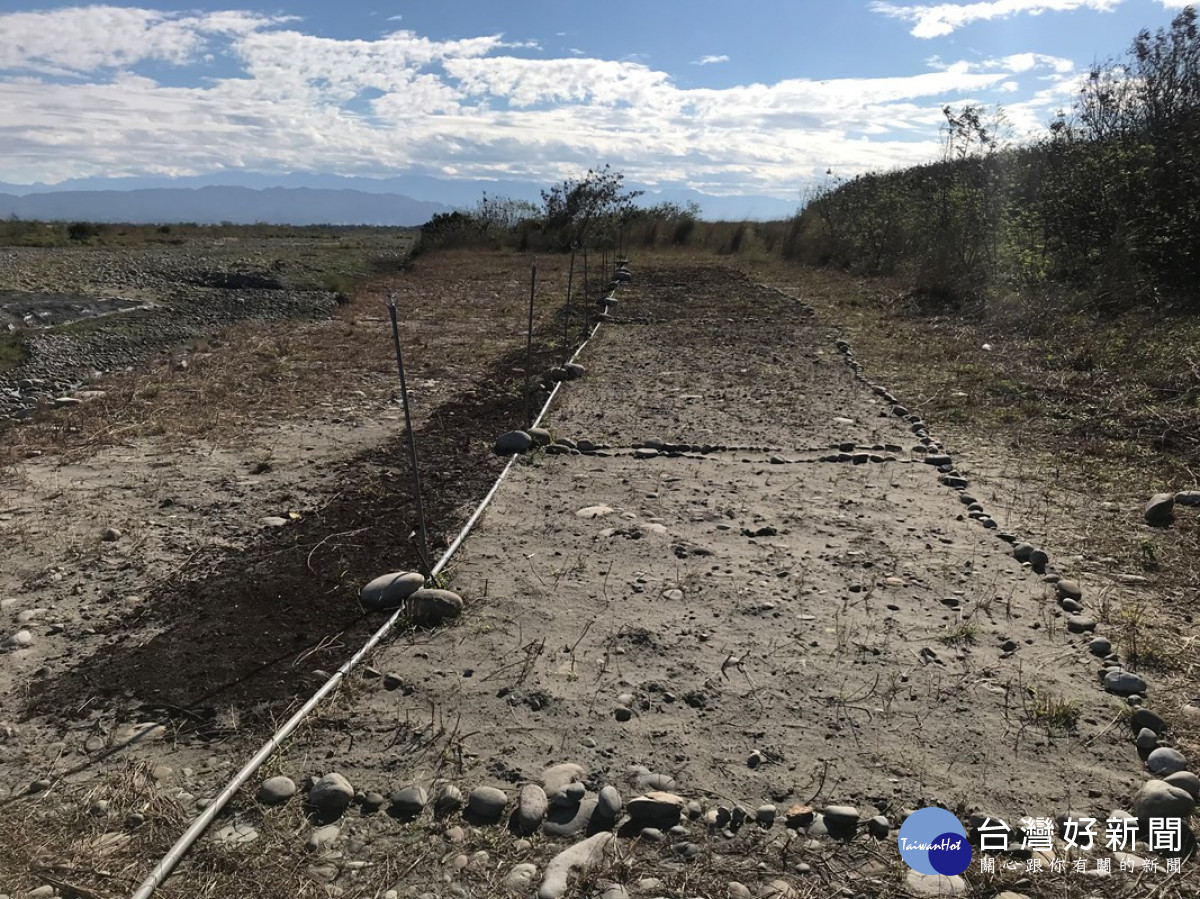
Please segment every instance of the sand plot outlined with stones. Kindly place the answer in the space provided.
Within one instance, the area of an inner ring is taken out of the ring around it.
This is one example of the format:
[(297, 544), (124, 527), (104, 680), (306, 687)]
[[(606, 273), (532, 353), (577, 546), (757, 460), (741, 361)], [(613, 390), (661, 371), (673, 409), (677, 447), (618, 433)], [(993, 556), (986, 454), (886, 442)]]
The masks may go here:
[[(853, 804), (866, 817), (878, 811), (896, 825), (906, 809), (941, 801), (963, 817), (974, 811), (1015, 818), (1123, 807), (1137, 785), (1114, 699), (1097, 689), (1084, 634), (1071, 633), (1048, 587), (961, 503), (935, 445), (917, 444), (925, 429), (888, 397), (857, 384), (826, 329), (809, 321), (804, 307), (750, 283), (736, 284), (737, 309), (721, 276), (696, 269), (642, 286), (614, 322), (586, 352), (587, 377), (569, 387), (547, 423), (562, 450), (536, 453), (518, 465), (450, 569), (451, 583), (468, 600), (461, 625), (388, 646), (373, 663), (384, 676), (353, 698), (351, 749), (318, 727), (297, 740), (285, 762), (327, 756), (355, 783), (380, 794), (406, 783), (435, 795), (445, 780), (502, 789), (510, 802), (557, 764), (578, 766), (568, 817), (546, 831), (559, 837), (583, 834), (608, 787), (629, 796), (655, 789), (675, 790), (713, 810), (719, 804)], [(363, 824), (386, 847), (386, 829)], [(418, 749), (398, 755), (407, 734)], [(443, 743), (416, 737), (439, 730)]]

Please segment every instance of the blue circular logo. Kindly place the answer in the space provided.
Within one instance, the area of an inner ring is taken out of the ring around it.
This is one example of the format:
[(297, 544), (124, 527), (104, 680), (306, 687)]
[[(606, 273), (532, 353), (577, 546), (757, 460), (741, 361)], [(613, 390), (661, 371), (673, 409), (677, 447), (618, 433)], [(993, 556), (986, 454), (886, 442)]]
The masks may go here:
[(941, 808), (932, 807), (918, 810), (909, 815), (899, 831), (898, 844), (903, 861), (911, 868), (921, 874), (950, 876), (960, 874), (967, 870), (972, 859), (972, 853), (964, 828), (953, 814)]

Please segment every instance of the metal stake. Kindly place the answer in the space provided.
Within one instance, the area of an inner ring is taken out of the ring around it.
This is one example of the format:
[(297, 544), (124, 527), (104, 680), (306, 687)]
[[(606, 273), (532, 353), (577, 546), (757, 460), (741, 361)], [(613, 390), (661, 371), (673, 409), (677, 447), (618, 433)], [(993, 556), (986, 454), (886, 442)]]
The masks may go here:
[(590, 298), (590, 286), (588, 268), (588, 252), (586, 243), (583, 248), (584, 284), (584, 293), (585, 297), (583, 319), (583, 324), (581, 328), (581, 334), (586, 332), (587, 325), (588, 305)]
[(531, 394), (532, 390), (533, 342), (534, 311), (535, 293), (537, 269), (536, 258), (531, 267), (527, 341), (527, 354), (525, 370), (525, 423), (527, 428), (532, 427), (533, 419)]
[(412, 424), (398, 324), (396, 295), (391, 293), (387, 303), (391, 322), (397, 361), (407, 436), (407, 442), (418, 521), (419, 542), (417, 548), (420, 558), (423, 574), (428, 578), (433, 577), (428, 545), (426, 520), (418, 464), (415, 436)]
[(568, 361), (571, 355), (569, 331), (572, 308), (572, 296), (573, 276), (577, 246), (576, 242), (572, 242), (571, 247), (571, 255), (568, 280), (566, 303), (566, 307), (564, 319), (564, 352)]

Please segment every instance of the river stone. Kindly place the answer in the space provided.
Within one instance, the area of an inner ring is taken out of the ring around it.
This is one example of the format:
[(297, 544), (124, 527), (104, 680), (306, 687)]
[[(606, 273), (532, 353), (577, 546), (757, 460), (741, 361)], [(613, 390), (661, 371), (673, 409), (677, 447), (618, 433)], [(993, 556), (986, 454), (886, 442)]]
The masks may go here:
[(549, 431), (540, 427), (530, 427), (525, 431), (533, 440), (536, 445), (542, 447), (550, 445), (553, 440)]
[(1200, 491), (1182, 491), (1175, 494), (1174, 499), (1177, 505), (1192, 507), (1200, 506)]
[(573, 837), (586, 832), (598, 804), (597, 799), (586, 799), (573, 805), (552, 805), (542, 824), (543, 833), (553, 837)]
[(654, 772), (638, 773), (637, 780), (637, 784), (638, 788), (648, 791), (656, 790), (660, 791), (673, 792), (677, 786), (676, 781), (668, 775)]
[(615, 822), (623, 810), (623, 801), (620, 793), (615, 786), (605, 785), (598, 794), (598, 803), (595, 815), (596, 820), (608, 823)]
[(468, 796), (467, 803), (467, 811), (484, 823), (495, 823), (501, 819), (508, 802), (508, 797), (502, 790), (487, 786), (480, 786), (472, 790)]
[(1111, 643), (1108, 639), (1101, 637), (1095, 637), (1089, 644), (1089, 650), (1092, 655), (1103, 658), (1109, 655), (1113, 649)]
[(791, 885), (784, 880), (776, 879), (763, 885), (759, 890), (757, 894), (758, 899), (797, 899), (798, 895)]
[(634, 822), (669, 827), (679, 823), (686, 801), (676, 794), (660, 791), (656, 791), (631, 799), (626, 810)]
[(391, 807), (396, 815), (402, 817), (415, 817), (421, 814), (428, 801), (428, 793), (423, 787), (416, 785), (410, 785), (392, 794), (391, 799)]
[(580, 518), (591, 519), (602, 517), (608, 515), (613, 514), (615, 510), (607, 505), (595, 505), (582, 508), (576, 511), (575, 515)]
[(1184, 789), (1191, 794), (1194, 799), (1200, 800), (1200, 777), (1193, 773), (1187, 770), (1175, 772), (1162, 779), (1167, 783)]
[(583, 800), (586, 794), (586, 788), (583, 783), (575, 782), (567, 785), (550, 797), (550, 802), (552, 806), (561, 807), (575, 807)]
[(1133, 807), (1136, 817), (1143, 821), (1153, 818), (1189, 818), (1197, 800), (1185, 789), (1162, 780), (1153, 779), (1146, 782), (1134, 797)]
[(1038, 549), (1034, 549), (1030, 555), (1028, 560), (1032, 568), (1036, 573), (1040, 574), (1044, 573), (1046, 567), (1049, 562), (1049, 556), (1045, 551)]
[(315, 852), (326, 847), (336, 841), (340, 835), (341, 831), (339, 826), (335, 824), (328, 825), (316, 828), (309, 836), (305, 843), (305, 849), (310, 852)]
[(961, 876), (930, 875), (922, 874), (914, 870), (909, 870), (905, 880), (905, 887), (909, 893), (922, 899), (929, 897), (951, 897), (963, 895), (967, 892), (968, 884)]
[(394, 572), (376, 578), (363, 587), (360, 593), (360, 601), (364, 608), (371, 610), (391, 610), (397, 608), (414, 593), (424, 586), (425, 579), (422, 574), (415, 572)]
[(166, 727), (156, 722), (132, 722), (121, 725), (112, 732), (111, 737), (113, 745), (142, 744), (160, 741), (166, 737)]
[(522, 863), (514, 866), (503, 882), (504, 887), (512, 892), (524, 895), (528, 893), (537, 875), (537, 865), (530, 863)]
[(542, 774), (542, 785), (547, 796), (553, 796), (570, 784), (581, 781), (586, 777), (586, 770), (580, 765), (573, 763), (565, 763), (546, 768)]
[(1153, 496), (1147, 504), (1144, 510), (1145, 521), (1152, 527), (1167, 527), (1173, 522), (1175, 517), (1174, 513), (1175, 495), (1168, 493), (1161, 493)]
[(463, 601), (459, 595), (448, 590), (423, 588), (413, 593), (405, 602), (408, 618), (412, 623), (427, 626), (435, 626), (446, 620), (458, 617), (463, 607)]
[(522, 430), (515, 430), (500, 435), (495, 442), (494, 451), (497, 455), (511, 455), (525, 453), (534, 447), (534, 439), (528, 433)]
[(1147, 688), (1147, 684), (1140, 676), (1121, 669), (1111, 669), (1104, 676), (1104, 686), (1106, 690), (1120, 696), (1127, 696), (1136, 694), (1145, 695)]
[(569, 362), (563, 366), (567, 374), (567, 380), (575, 380), (583, 377), (586, 372), (585, 367), (579, 363)]
[(308, 803), (321, 816), (339, 817), (349, 805), (355, 794), (353, 787), (345, 777), (337, 773), (332, 773), (324, 776), (315, 783), (309, 793)]
[(464, 799), (461, 790), (455, 785), (447, 783), (437, 787), (434, 796), (434, 814), (439, 818), (448, 816), (457, 812), (463, 807)]
[(547, 812), (548, 802), (546, 792), (538, 784), (526, 784), (521, 789), (518, 799), (518, 807), (514, 815), (513, 824), (515, 830), (519, 833), (526, 835), (536, 832)]
[(836, 805), (824, 808), (822, 812), (828, 824), (838, 827), (856, 827), (860, 818), (858, 810), (853, 807)]
[(1096, 623), (1093, 619), (1083, 616), (1073, 615), (1067, 618), (1067, 628), (1072, 633), (1080, 634), (1093, 632), (1096, 627)]
[(1166, 723), (1161, 717), (1148, 709), (1144, 708), (1138, 708), (1133, 713), (1131, 717), (1131, 726), (1135, 731), (1139, 731), (1144, 728), (1148, 728), (1158, 734), (1164, 733), (1166, 729)]
[(1135, 744), (1137, 748), (1148, 752), (1154, 750), (1158, 744), (1158, 736), (1154, 731), (1148, 728), (1142, 728), (1139, 732), (1135, 740)]
[(867, 829), (871, 836), (881, 840), (887, 838), (891, 830), (890, 823), (887, 817), (882, 815), (878, 815), (869, 819), (866, 823)]
[(1147, 768), (1156, 775), (1168, 775), (1187, 770), (1187, 761), (1185, 756), (1177, 750), (1169, 747), (1159, 747), (1150, 753), (1146, 761)]
[(16, 632), (0, 643), (0, 651), (11, 651), (29, 648), (33, 645), (34, 639), (32, 634), (28, 629), (23, 629)]
[(1082, 590), (1078, 582), (1071, 580), (1060, 580), (1055, 585), (1056, 594), (1061, 598), (1078, 601), (1082, 599)]
[(279, 805), (285, 803), (297, 793), (297, 786), (291, 778), (284, 776), (276, 776), (266, 780), (261, 784), (257, 794), (257, 801), (265, 805)]
[(549, 862), (537, 894), (538, 899), (558, 899), (567, 892), (569, 875), (574, 871), (584, 874), (601, 861), (607, 848), (615, 836), (609, 832), (601, 832), (562, 851)]

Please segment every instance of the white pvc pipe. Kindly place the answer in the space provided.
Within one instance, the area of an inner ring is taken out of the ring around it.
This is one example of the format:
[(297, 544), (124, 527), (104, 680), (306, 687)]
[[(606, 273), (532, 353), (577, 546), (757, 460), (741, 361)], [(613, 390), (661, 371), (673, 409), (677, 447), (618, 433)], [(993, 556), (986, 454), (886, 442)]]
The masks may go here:
[[(372, 635), (370, 639), (323, 684), (263, 745), (191, 824), (132, 895), (131, 899), (147, 899), (163, 883), (186, 853), (238, 791), (257, 771), (282, 743), (394, 627), (404, 610), (400, 608)], [(509, 461), (486, 496), (433, 568), (431, 574), (436, 575), (442, 570), (476, 524), (518, 459), (515, 455)], [(558, 382), (531, 426), (537, 426), (547, 412), (563, 382)], [(601, 328), (598, 322), (568, 361), (574, 361)]]

